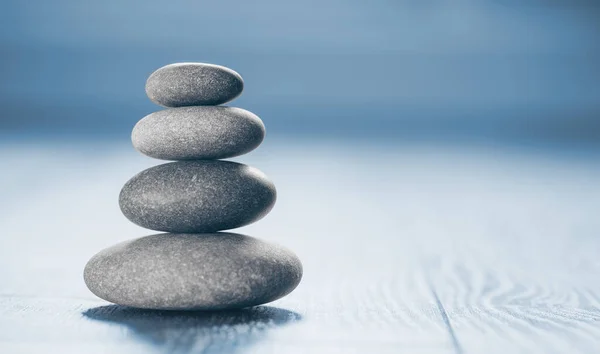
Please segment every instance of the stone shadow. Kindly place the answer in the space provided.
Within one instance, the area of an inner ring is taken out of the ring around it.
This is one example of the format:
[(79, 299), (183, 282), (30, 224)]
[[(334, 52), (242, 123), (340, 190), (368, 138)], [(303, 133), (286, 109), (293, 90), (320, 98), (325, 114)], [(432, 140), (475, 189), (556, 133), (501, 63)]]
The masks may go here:
[(154, 347), (157, 351), (183, 353), (195, 352), (208, 353), (234, 353), (245, 349), (266, 337), (267, 333), (271, 330), (301, 320), (301, 315), (288, 310), (267, 306), (259, 306), (245, 309), (220, 311), (164, 311), (139, 309), (115, 305), (90, 308), (82, 313), (89, 319), (120, 325), (127, 329), (135, 337)]

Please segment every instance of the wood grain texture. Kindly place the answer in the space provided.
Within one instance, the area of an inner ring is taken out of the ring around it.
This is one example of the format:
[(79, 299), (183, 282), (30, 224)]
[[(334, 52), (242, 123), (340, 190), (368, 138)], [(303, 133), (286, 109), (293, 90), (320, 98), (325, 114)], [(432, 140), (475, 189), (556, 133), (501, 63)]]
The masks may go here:
[(272, 178), (278, 189), (278, 201), (271, 214), (259, 222), (237, 231), (284, 245), (297, 253), (304, 265), (305, 278), (294, 293), (265, 307), (225, 313), (170, 313), (133, 310), (110, 305), (94, 297), (84, 286), (81, 272), (87, 260), (99, 250), (126, 239), (153, 233), (129, 223), (118, 210), (117, 197), (122, 184), (137, 172), (157, 162), (136, 154), (129, 146), (105, 144), (1, 146), (0, 156), (12, 169), (1, 176), (2, 190), (0, 268), (0, 352), (122, 353), (216, 352), (251, 353), (365, 353), (545, 353), (550, 352), (595, 353), (600, 346), (600, 290), (597, 280), (600, 272), (597, 206), (600, 199), (600, 176), (595, 156), (578, 159), (522, 151), (402, 146), (371, 146), (342, 143), (268, 142), (252, 154), (235, 159), (259, 168)]
[(600, 309), (598, 300), (600, 265), (598, 260), (600, 220), (596, 215), (600, 195), (597, 164), (583, 166), (576, 162), (538, 160), (511, 160), (502, 171), (484, 168), (485, 183), (462, 188), (450, 192), (449, 198), (440, 201), (439, 208), (446, 210), (444, 215), (437, 214), (437, 227), (450, 237), (441, 237), (430, 249), (443, 256), (430, 258), (428, 265), (433, 285), (437, 291), (455, 331), (458, 340), (465, 353), (594, 353), (600, 350)]

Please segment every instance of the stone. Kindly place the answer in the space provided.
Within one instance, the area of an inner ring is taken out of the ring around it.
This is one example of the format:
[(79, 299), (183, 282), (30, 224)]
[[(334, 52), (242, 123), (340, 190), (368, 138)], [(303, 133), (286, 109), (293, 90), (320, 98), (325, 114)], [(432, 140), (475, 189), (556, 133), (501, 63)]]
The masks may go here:
[(91, 258), (84, 269), (84, 279), (87, 286), (95, 295), (112, 303), (140, 308), (170, 310), (210, 310), (242, 308), (271, 302), (288, 294), (299, 284), (302, 276), (302, 265), (296, 255), (285, 248), (244, 235), (232, 233), (187, 234), (171, 234), (167, 233), (148, 236), (124, 242), (103, 250)]
[(272, 182), (258, 169), (242, 164), (228, 161), (210, 160), (199, 160), (197, 161), (177, 161), (156, 166), (140, 172), (128, 181), (121, 190), (119, 202), (123, 214), (132, 222), (145, 228), (161, 231), (180, 233), (195, 233), (212, 232), (240, 227), (258, 220), (267, 214), (272, 208), (276, 199), (276, 189)]
[(223, 66), (201, 63), (175, 63), (160, 68), (151, 74), (146, 83), (146, 93), (153, 102), (166, 107), (173, 107), (207, 105), (219, 105), (232, 100), (242, 93), (244, 84), (241, 76), (236, 72)]
[(171, 160), (222, 159), (241, 155), (251, 151), (260, 145), (265, 135), (265, 128), (260, 118), (250, 112), (239, 108), (219, 106), (194, 106), (167, 109), (149, 114), (137, 123), (132, 132), (132, 141), (135, 148), (142, 153), (148, 156), (160, 159)]

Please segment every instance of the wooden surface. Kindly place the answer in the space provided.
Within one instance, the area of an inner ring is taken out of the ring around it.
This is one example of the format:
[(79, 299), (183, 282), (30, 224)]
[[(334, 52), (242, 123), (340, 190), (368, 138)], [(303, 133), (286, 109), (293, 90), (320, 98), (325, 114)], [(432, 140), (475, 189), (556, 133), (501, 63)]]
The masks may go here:
[(376, 146), (339, 142), (288, 142), (268, 140), (257, 152), (236, 159), (260, 168), (272, 178), (278, 188), (279, 200), (269, 217), (237, 231), (285, 245), (296, 252), (304, 264), (304, 280), (292, 294), (265, 307), (221, 313), (149, 312), (113, 306), (94, 297), (83, 284), (82, 269), (94, 253), (119, 241), (152, 233), (129, 223), (120, 213), (116, 199), (123, 182), (143, 169), (157, 163), (134, 152), (127, 144), (57, 144), (29, 143), (0, 145), (4, 173), (0, 174), (0, 225), (2, 231), (0, 253), (0, 353), (165, 353), (170, 352), (241, 353), (600, 353), (600, 216), (600, 165), (596, 156), (577, 156), (546, 151), (473, 147)]

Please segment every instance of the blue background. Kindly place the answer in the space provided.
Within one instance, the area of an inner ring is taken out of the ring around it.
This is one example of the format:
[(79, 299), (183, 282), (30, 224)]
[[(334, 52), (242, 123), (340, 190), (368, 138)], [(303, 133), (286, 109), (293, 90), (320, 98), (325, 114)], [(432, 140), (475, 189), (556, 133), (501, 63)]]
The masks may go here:
[(499, 141), (514, 143), (559, 143), (563, 146), (594, 146), (600, 136), (600, 6), (591, 1), (491, 1), (395, 1), (391, 0), (225, 1), (146, 1), (4, 0), (0, 5), (0, 130), (3, 140), (35, 137), (127, 140), (135, 122), (158, 108), (145, 97), (144, 84), (149, 73), (168, 63), (184, 61), (210, 62), (231, 67), (245, 77), (245, 93), (230, 104), (251, 110), (263, 119), (271, 136), (290, 136), (402, 141), (409, 139), (437, 139)]

